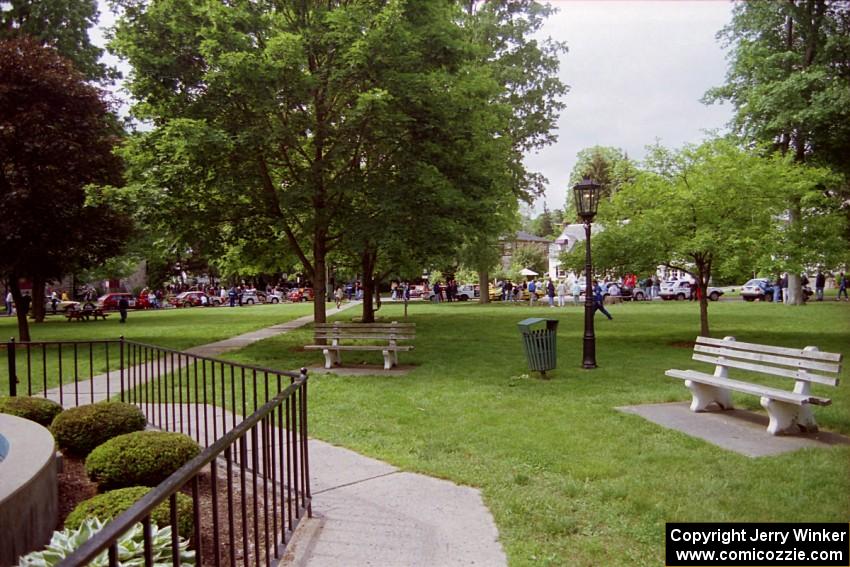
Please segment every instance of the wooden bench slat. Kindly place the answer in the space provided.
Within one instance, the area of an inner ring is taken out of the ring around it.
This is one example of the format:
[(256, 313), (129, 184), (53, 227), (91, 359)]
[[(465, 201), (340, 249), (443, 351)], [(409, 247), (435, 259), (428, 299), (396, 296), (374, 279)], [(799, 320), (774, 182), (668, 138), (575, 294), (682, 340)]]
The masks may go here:
[(765, 396), (777, 400), (798, 405), (806, 403), (820, 405), (831, 405), (831, 399), (811, 395), (801, 394), (761, 385), (749, 383), (727, 378), (723, 378), (691, 370), (679, 370), (674, 369), (664, 372), (667, 376), (694, 381), (714, 386), (759, 396)]
[(840, 365), (832, 363), (798, 359), (770, 354), (765, 354), (754, 352), (736, 350), (729, 348), (714, 347), (697, 344), (694, 348), (694, 352), (698, 352), (731, 358), (735, 358), (759, 362), (770, 363), (782, 366), (803, 369), (815, 370), (832, 373), (840, 373)]
[(312, 327), (315, 329), (340, 329), (344, 330), (349, 329), (355, 329), (359, 330), (364, 329), (378, 329), (382, 331), (388, 331), (401, 330), (408, 331), (416, 329), (416, 323), (408, 323), (396, 325), (386, 325), (366, 323), (317, 323)]
[(725, 347), (737, 350), (753, 350), (757, 352), (762, 352), (807, 359), (834, 362), (840, 363), (843, 359), (842, 353), (835, 353), (816, 351), (807, 351), (803, 349), (798, 349), (768, 345), (764, 345), (737, 341), (726, 341), (726, 340), (700, 336), (696, 338), (696, 343), (717, 346)]
[(410, 345), (343, 345), (305, 345), (304, 348), (310, 350), (348, 350), (352, 351), (356, 350), (369, 351), (381, 351), (385, 350), (394, 351), (409, 351), (414, 349), (414, 347)]
[(327, 334), (317, 333), (313, 335), (317, 339), (359, 340), (373, 340), (382, 341), (397, 340), (406, 341), (413, 340), (417, 337), (409, 335), (389, 335), (367, 334)]
[(727, 358), (716, 357), (698, 354), (693, 354), (692, 359), (697, 361), (750, 371), (763, 373), (816, 383), (832, 386), (837, 386), (840, 381), (836, 378), (823, 376), (805, 371), (799, 371), (771, 366), (751, 363)]

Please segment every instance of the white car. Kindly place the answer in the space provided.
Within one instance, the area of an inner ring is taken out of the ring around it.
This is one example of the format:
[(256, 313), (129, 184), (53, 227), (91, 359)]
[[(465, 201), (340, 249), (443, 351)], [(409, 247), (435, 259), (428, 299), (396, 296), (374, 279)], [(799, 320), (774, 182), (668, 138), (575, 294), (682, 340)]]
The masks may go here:
[[(464, 284), (458, 286), (456, 298), (457, 301), (466, 301), (474, 299), (479, 296), (475, 286), (471, 284)], [(426, 293), (421, 293), (421, 299), (429, 301), (433, 301), (435, 295), (433, 290), (431, 290)], [(445, 298), (445, 289), (443, 286), (443, 295)]]
[[(669, 280), (661, 283), (659, 296), (664, 300), (683, 300), (690, 299), (692, 291), (697, 287), (686, 280)], [(722, 289), (714, 287), (707, 287), (708, 299), (712, 301), (718, 301), (720, 297), (724, 293)]]

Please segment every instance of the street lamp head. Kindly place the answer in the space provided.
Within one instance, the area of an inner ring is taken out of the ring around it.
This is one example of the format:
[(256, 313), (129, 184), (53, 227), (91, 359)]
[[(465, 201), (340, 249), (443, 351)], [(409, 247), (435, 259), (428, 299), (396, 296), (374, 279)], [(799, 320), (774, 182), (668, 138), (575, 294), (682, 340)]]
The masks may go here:
[(587, 176), (582, 181), (573, 187), (577, 214), (584, 220), (588, 221), (593, 219), (597, 212), (600, 195), (601, 185), (595, 182)]

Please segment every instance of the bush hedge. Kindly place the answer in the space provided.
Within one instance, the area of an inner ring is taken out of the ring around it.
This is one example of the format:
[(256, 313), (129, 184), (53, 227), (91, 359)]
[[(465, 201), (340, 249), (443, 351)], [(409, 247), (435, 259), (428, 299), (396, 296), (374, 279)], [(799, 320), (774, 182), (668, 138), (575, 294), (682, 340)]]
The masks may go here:
[[(117, 516), (127, 510), (148, 492), (152, 489), (144, 486), (133, 486), (103, 493), (82, 502), (68, 515), (65, 521), (65, 528), (75, 528), (91, 517), (105, 522)], [(184, 538), (190, 538), (193, 534), (193, 502), (190, 496), (177, 492), (176, 499), (178, 518), (177, 532)], [(151, 521), (161, 528), (170, 524), (170, 512), (168, 500), (154, 509), (151, 515)]]
[(92, 481), (97, 482), (101, 488), (118, 488), (137, 485), (150, 486), (157, 485), (198, 454), (200, 449), (197, 443), (188, 436), (181, 433), (154, 431), (139, 431), (118, 436), (97, 447), (87, 458), (85, 464), (87, 473)]
[(0, 413), (13, 415), (36, 422), (46, 427), (50, 425), (54, 418), (63, 411), (62, 406), (55, 401), (39, 397), (2, 397), (0, 400)]
[(106, 401), (69, 409), (59, 414), (53, 421), (50, 427), (57, 444), (62, 451), (71, 454), (82, 456), (88, 455), (94, 448), (106, 441), (119, 435), (145, 429), (146, 421), (140, 409), (133, 405), (121, 402)]

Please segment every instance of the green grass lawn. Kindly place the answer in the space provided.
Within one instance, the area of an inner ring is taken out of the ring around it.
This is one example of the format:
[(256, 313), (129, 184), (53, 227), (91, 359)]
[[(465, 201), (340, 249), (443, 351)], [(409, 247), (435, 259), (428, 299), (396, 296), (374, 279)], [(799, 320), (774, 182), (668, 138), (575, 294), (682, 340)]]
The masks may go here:
[[(129, 311), (127, 324), (120, 324), (117, 312), (111, 314), (106, 321), (68, 322), (63, 315), (48, 316), (45, 322), (29, 325), (32, 341), (63, 341), (117, 339), (122, 335), (128, 340), (180, 349), (213, 342), (311, 314), (313, 307), (312, 303), (267, 305), (236, 308), (203, 308)], [(1, 356), (0, 365), (0, 395), (8, 393), (8, 372), (6, 342), (8, 338), (17, 336), (17, 323), (15, 317), (0, 317)], [(80, 348), (78, 354), (79, 364), (78, 371), (81, 378), (106, 371), (105, 353), (102, 347), (95, 347), (90, 354), (87, 348)], [(49, 349), (47, 378), (48, 388), (58, 384), (58, 355), (55, 349)], [(62, 353), (64, 375), (63, 384), (73, 379), (73, 348), (64, 347)], [(37, 392), (42, 388), (43, 375), (39, 351), (33, 351), (31, 374), (38, 383)], [(17, 350), (18, 374), (23, 383), (26, 374), (26, 352)], [(110, 368), (116, 368), (117, 350), (113, 347), (110, 353)], [(19, 387), (19, 393), (26, 394), (26, 385)]]
[[(663, 376), (668, 368), (697, 368), (687, 342), (694, 340), (699, 328), (696, 303), (658, 302), (611, 306), (614, 321), (596, 317), (598, 370), (581, 370), (582, 310), (470, 304), (412, 304), (410, 320), (418, 324), (414, 352), (401, 354), (401, 364), (415, 364), (415, 370), (403, 377), (340, 377), (315, 374), (310, 387), (310, 431), (313, 436), (389, 462), (401, 468), (480, 487), (496, 521), (511, 565), (662, 565), (665, 521), (847, 521), (850, 514), (850, 447), (801, 451), (774, 457), (748, 458), (616, 410), (617, 406), (690, 399), (683, 382)], [(739, 301), (710, 304), (712, 336), (734, 335), (740, 340), (792, 347), (811, 345), (850, 356), (850, 303), (823, 302), (797, 308)], [(559, 367), (550, 381), (528, 376), (516, 323), (530, 315), (559, 318)], [(227, 357), (240, 361), (285, 369), (322, 362), (321, 353), (301, 350), (312, 341), (309, 328), (258, 343)], [(814, 392), (832, 397), (834, 405), (814, 410), (822, 428), (850, 434), (850, 390), (844, 382), (838, 388), (816, 387)], [(380, 353), (344, 353), (345, 363), (380, 363)], [(380, 313), (386, 319), (401, 319), (401, 306), (386, 303)], [(757, 397), (735, 396), (738, 407), (760, 410)]]

